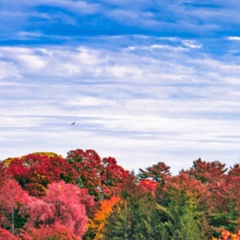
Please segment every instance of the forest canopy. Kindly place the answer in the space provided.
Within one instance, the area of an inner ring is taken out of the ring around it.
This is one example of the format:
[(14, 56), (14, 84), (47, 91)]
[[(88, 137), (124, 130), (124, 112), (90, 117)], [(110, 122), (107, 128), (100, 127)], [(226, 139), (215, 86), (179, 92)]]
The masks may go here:
[(138, 173), (130, 172), (118, 164), (116, 159), (112, 157), (101, 158), (94, 150), (75, 149), (68, 152), (65, 158), (55, 153), (49, 152), (37, 152), (18, 157), (12, 157), (0, 162), (0, 240), (10, 239), (35, 240), (58, 240), (93, 239), (98, 240), (103, 239), (150, 240), (158, 239), (169, 240), (240, 239), (240, 165), (236, 164), (228, 169), (225, 164), (218, 161), (208, 162), (201, 159), (195, 160), (189, 169), (180, 171), (178, 175), (172, 176), (170, 166), (160, 161), (144, 169), (139, 169)]

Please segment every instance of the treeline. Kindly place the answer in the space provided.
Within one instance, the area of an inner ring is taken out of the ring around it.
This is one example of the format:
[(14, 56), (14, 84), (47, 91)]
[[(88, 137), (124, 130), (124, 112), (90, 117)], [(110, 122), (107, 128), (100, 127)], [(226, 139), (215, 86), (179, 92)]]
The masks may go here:
[(98, 240), (102, 239), (109, 240), (183, 240), (240, 239), (240, 167), (238, 163), (228, 170), (225, 164), (218, 161), (206, 162), (200, 159), (194, 161), (190, 169), (180, 171), (177, 176), (171, 176), (170, 167), (163, 162), (159, 162), (145, 169), (139, 169), (139, 173), (130, 172), (118, 165), (116, 160), (112, 157), (102, 158), (93, 150), (78, 150), (69, 151), (66, 158), (54, 153), (42, 152), (34, 153), (16, 158), (9, 158), (0, 163), (0, 240), (70, 240), (81, 239), (88, 240), (93, 239)]

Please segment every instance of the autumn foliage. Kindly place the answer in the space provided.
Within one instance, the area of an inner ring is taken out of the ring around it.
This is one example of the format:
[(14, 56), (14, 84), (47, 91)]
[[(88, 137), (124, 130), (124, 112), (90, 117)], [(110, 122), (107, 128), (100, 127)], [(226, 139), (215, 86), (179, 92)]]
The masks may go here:
[(94, 150), (88, 150), (84, 151), (80, 149), (76, 149), (78, 150), (68, 152), (66, 160), (75, 168), (79, 175), (77, 182), (78, 186), (83, 188), (87, 188), (91, 195), (95, 196), (97, 200), (108, 198), (110, 198), (113, 194), (117, 192), (121, 185), (124, 179), (128, 178), (129, 172), (125, 170), (117, 164), (117, 162), (114, 158), (110, 157), (102, 159), (100, 157)]
[(0, 240), (62, 240), (93, 239), (97, 240), (104, 239), (173, 239), (184, 240), (189, 239), (198, 240), (240, 239), (240, 166), (237, 164), (227, 169), (225, 164), (218, 161), (208, 162), (198, 159), (193, 162), (193, 166), (187, 170), (183, 170), (176, 176), (171, 176), (170, 167), (163, 162), (159, 162), (145, 169), (140, 169), (138, 174), (131, 173), (119, 165), (114, 157), (101, 158), (94, 150), (75, 149), (68, 152), (66, 158), (51, 152), (40, 152), (28, 154), (20, 157), (9, 158), (0, 163)]
[(103, 239), (103, 233), (106, 222), (108, 218), (112, 212), (113, 211), (113, 207), (116, 203), (120, 201), (120, 198), (118, 197), (112, 196), (109, 200), (105, 200), (101, 201), (100, 208), (95, 214), (94, 217), (90, 222), (88, 226), (89, 230), (91, 230), (95, 235), (94, 239), (97, 240)]
[(45, 191), (48, 185), (48, 184), (62, 180), (66, 182), (75, 184), (78, 177), (78, 173), (65, 159), (58, 155), (53, 153), (45, 153), (39, 152), (41, 153), (28, 154), (28, 155), (17, 158), (8, 159), (5, 163), (8, 167), (8, 172), (12, 177), (18, 181), (22, 188), (27, 190), (32, 195), (36, 196), (40, 196), (45, 195)]
[(41, 225), (39, 228), (35, 228), (31, 227), (26, 230), (28, 231), (21, 231), (21, 233), (19, 235), (20, 238), (26, 240), (44, 240), (48, 239), (67, 240), (77, 240), (80, 238), (76, 236), (72, 230), (65, 226), (58, 223), (56, 223), (51, 226), (46, 225), (46, 226)]
[(36, 199), (29, 204), (29, 219), (25, 227), (35, 227), (39, 228), (44, 227), (52, 227), (55, 229), (56, 225), (59, 226), (66, 227), (76, 236), (83, 236), (87, 229), (88, 218), (86, 214), (86, 205), (93, 205), (93, 199), (88, 195), (88, 191), (85, 189), (80, 189), (76, 186), (71, 184), (67, 184), (61, 181), (62, 182), (52, 183), (50, 184), (46, 192), (46, 196), (40, 199)]

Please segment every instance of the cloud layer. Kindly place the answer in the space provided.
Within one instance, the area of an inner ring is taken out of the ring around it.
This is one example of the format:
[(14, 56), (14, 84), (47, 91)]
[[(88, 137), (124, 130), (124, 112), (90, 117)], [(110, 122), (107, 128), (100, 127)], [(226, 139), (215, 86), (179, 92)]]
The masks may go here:
[[(36, 151), (53, 151), (66, 156), (67, 151), (78, 148), (93, 148), (103, 157), (110, 155), (116, 158), (121, 165), (130, 170), (147, 167), (159, 161), (163, 161), (171, 167), (173, 173), (191, 166), (192, 161), (200, 157), (208, 161), (219, 160), (231, 166), (238, 161), (239, 151), (240, 127), (239, 123), (240, 117), (239, 104), (240, 94), (239, 37), (237, 33), (239, 22), (237, 10), (240, 6), (238, 1), (230, 1), (227, 5), (220, 1), (203, 2), (199, 4), (194, 1), (175, 1), (171, 3), (156, 1), (143, 1), (133, 2), (112, 0), (98, 1), (24, 1), (14, 5), (4, 0), (0, 4), (1, 27), (6, 30), (1, 32), (0, 51), (0, 85), (1, 89), (0, 102), (0, 159)], [(76, 125), (69, 125), (75, 121)]]

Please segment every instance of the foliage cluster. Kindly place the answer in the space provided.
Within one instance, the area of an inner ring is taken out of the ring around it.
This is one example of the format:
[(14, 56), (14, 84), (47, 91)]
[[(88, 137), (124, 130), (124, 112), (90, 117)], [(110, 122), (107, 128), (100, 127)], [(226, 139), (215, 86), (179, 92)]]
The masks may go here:
[(159, 162), (145, 169), (139, 169), (139, 174), (131, 173), (120, 166), (113, 157), (102, 158), (93, 150), (84, 150), (78, 149), (69, 151), (66, 158), (54, 153), (38, 152), (15, 158), (9, 158), (0, 163), (0, 239), (25, 240), (64, 240), (91, 239), (98, 240), (102, 239), (127, 240), (161, 239), (166, 240), (195, 240), (240, 239), (240, 167), (238, 163), (229, 169), (219, 161), (206, 162), (199, 159), (193, 162), (193, 166), (189, 169), (180, 171), (178, 175), (172, 176), (169, 167), (163, 162)]

